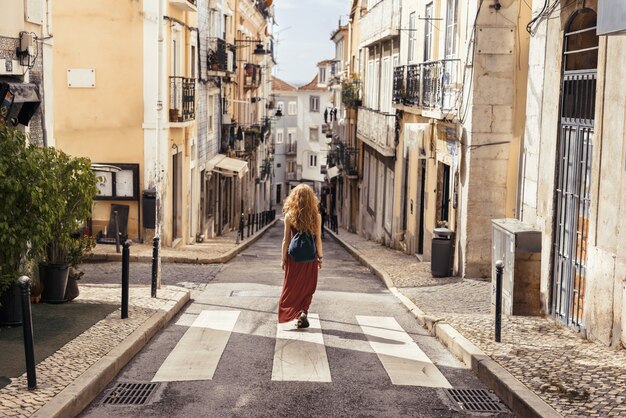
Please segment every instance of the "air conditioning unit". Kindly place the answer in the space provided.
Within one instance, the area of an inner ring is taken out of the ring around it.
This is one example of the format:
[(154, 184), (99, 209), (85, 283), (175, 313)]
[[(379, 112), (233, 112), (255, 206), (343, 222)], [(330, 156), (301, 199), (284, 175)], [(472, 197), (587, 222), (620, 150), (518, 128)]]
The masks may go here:
[(492, 310), (495, 309), (495, 299), (496, 277), (495, 264), (497, 260), (503, 260), (504, 268), (502, 280), (502, 312), (507, 315), (541, 315), (540, 277), (541, 269), (541, 232), (516, 219), (492, 219)]

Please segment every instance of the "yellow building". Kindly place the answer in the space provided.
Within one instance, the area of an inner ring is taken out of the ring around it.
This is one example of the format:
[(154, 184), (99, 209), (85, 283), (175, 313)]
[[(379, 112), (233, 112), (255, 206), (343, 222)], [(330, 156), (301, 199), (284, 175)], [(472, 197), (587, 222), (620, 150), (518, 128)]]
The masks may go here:
[(93, 163), (118, 167), (120, 171), (104, 168), (97, 172), (107, 180), (100, 185), (101, 192), (93, 208), (93, 233), (115, 236), (111, 230), (113, 211), (117, 209), (122, 231), (127, 231), (130, 239), (142, 239), (155, 235), (154, 209), (150, 210), (153, 194), (142, 204), (143, 190), (155, 189), (161, 239), (164, 244), (174, 246), (187, 241), (192, 236), (191, 221), (197, 208), (195, 160), (197, 155), (196, 102), (195, 94), (197, 59), (197, 9), (195, 0), (176, 0), (153, 2), (127, 2), (112, 9), (110, 3), (98, 0), (78, 3), (68, 0), (56, 1), (52, 15), (54, 26), (54, 106), (55, 112), (54, 137), (56, 146), (73, 155), (89, 157)]

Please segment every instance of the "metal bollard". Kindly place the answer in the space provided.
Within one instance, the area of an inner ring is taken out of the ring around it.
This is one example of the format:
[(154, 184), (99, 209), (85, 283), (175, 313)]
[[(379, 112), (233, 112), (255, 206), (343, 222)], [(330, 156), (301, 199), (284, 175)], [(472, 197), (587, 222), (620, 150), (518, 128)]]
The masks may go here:
[(32, 326), (32, 318), (30, 300), (30, 279), (26, 276), (22, 276), (18, 279), (18, 283), (21, 289), (22, 319), (23, 334), (24, 338), (25, 357), (27, 373), (27, 384), (29, 390), (35, 389), (37, 385), (36, 378), (36, 372), (34, 354), (34, 346)]
[(239, 227), (239, 232), (240, 240), (243, 241), (244, 237), (244, 213), (242, 213), (240, 218)]
[(251, 220), (251, 215), (249, 212), (248, 216), (247, 229), (247, 237), (250, 237)]
[(503, 274), (504, 264), (502, 260), (496, 260), (496, 292), (495, 321), (495, 325), (494, 338), (495, 342), (501, 342), (501, 324), (502, 302), (502, 278)]
[(120, 253), (120, 237), (119, 230), (118, 215), (118, 211), (114, 211), (114, 215), (115, 233), (115, 237), (116, 253)]
[(129, 288), (129, 248), (131, 244), (131, 240), (127, 240), (123, 243), (122, 258), (122, 289), (121, 312), (121, 318), (124, 319), (128, 318), (128, 310)]
[(157, 286), (158, 268), (159, 246), (159, 236), (153, 238), (153, 248), (152, 261), (151, 284), (151, 297), (156, 299), (157, 295)]

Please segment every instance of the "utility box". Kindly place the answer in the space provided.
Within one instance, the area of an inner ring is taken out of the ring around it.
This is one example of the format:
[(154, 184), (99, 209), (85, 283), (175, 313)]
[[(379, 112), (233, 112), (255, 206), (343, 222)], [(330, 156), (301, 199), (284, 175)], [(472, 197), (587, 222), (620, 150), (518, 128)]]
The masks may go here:
[(147, 189), (142, 192), (142, 223), (144, 228), (151, 229), (155, 229), (156, 203), (156, 191), (155, 187), (150, 189)]
[(433, 232), (434, 234), (432, 241), (431, 254), (431, 275), (434, 277), (449, 277), (452, 273), (453, 252), (454, 246), (454, 232), (447, 228), (435, 228)]
[(516, 219), (492, 219), (492, 311), (495, 307), (496, 271), (495, 266), (496, 260), (502, 260), (504, 264), (502, 283), (502, 313), (509, 315), (541, 315), (540, 281), (541, 265), (541, 232), (526, 224)]

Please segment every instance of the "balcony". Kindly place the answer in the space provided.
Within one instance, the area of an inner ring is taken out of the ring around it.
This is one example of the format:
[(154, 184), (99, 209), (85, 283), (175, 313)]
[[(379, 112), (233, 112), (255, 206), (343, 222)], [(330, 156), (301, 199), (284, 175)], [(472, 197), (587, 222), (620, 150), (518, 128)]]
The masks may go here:
[(247, 63), (244, 68), (244, 89), (255, 89), (259, 87), (261, 79), (261, 70), (259, 66), (251, 63)]
[(218, 38), (209, 38), (209, 44), (208, 46), (209, 50), (207, 60), (209, 75), (214, 76), (225, 76), (227, 72), (232, 72), (233, 70), (234, 55), (233, 48), (222, 39)]
[(294, 155), (294, 157), (297, 153), (297, 143), (288, 143), (284, 145), (284, 151), (285, 155)]
[(381, 154), (385, 156), (395, 156), (395, 115), (384, 113), (366, 108), (359, 108), (357, 127), (357, 136), (364, 142), (375, 149)]
[(172, 123), (183, 123), (191, 121), (195, 119), (195, 79), (177, 76), (172, 76), (170, 79), (170, 97), (169, 120)]
[(342, 83), (341, 99), (344, 106), (351, 108), (355, 108), (361, 105), (361, 85), (360, 80), (344, 80)]
[(383, 41), (399, 35), (401, 8), (401, 0), (382, 0), (373, 5), (361, 19), (361, 48), (366, 47), (374, 43)]
[(196, 12), (197, 10), (197, 0), (169, 0), (170, 4), (175, 7), (181, 10), (185, 11), (189, 11)]
[(296, 172), (286, 172), (285, 175), (285, 179), (288, 181), (292, 181), (296, 180)]
[(420, 108), (423, 116), (436, 118), (440, 119), (458, 115), (458, 111), (461, 101), (462, 86), (460, 70), (460, 59), (447, 59), (445, 60), (432, 61), (419, 64), (406, 66), (406, 72), (404, 67), (396, 67), (394, 71), (393, 100), (395, 104), (401, 104), (406, 106)]
[(354, 177), (358, 176), (358, 148), (346, 147), (342, 147), (341, 163), (341, 167), (345, 175), (349, 177)]

